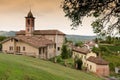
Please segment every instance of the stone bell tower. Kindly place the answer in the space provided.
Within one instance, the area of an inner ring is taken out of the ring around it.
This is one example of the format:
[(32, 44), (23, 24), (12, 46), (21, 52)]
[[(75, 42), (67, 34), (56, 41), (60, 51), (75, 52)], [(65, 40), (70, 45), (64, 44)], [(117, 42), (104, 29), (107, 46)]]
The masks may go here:
[(35, 20), (35, 16), (34, 18), (33, 15), (31, 11), (32, 10), (30, 10), (27, 16), (26, 18), (25, 16), (26, 22), (25, 26), (26, 24), (25, 35), (28, 36), (32, 36), (34, 31)]

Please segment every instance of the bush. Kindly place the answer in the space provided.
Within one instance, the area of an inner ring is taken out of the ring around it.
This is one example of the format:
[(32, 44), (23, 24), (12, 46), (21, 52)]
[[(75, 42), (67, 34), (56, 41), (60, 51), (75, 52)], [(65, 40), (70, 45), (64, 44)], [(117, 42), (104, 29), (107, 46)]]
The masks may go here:
[(57, 62), (59, 63), (63, 61), (60, 55), (58, 58), (57, 56)]
[(62, 51), (61, 55), (62, 59), (66, 59), (69, 58), (69, 48), (68, 50), (67, 45), (63, 45), (62, 47)]

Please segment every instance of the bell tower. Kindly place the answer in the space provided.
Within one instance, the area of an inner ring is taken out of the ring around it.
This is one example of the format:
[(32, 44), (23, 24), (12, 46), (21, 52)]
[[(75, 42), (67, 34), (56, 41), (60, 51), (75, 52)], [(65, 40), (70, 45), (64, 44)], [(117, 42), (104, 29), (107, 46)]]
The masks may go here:
[(26, 24), (25, 35), (28, 36), (32, 36), (34, 31), (35, 18), (34, 16), (33, 18), (33, 15), (31, 11), (32, 10), (30, 10), (27, 16), (26, 18), (25, 16), (26, 22), (25, 26)]

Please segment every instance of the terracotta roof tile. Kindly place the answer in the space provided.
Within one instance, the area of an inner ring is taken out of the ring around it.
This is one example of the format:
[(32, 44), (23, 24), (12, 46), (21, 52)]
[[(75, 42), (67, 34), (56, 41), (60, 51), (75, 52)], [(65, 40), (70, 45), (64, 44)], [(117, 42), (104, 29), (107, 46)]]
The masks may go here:
[(108, 62), (99, 57), (96, 57), (92, 56), (87, 59), (87, 60), (96, 64), (101, 65), (108, 65)]
[[(58, 34), (59, 35), (66, 35), (64, 33), (58, 30), (36, 30), (32, 33), (35, 35), (54, 35)], [(18, 35), (25, 35), (25, 30), (22, 30), (16, 33)]]
[(85, 42), (85, 45), (87, 45), (91, 47), (95, 46), (97, 44), (93, 41), (92, 41)]
[(84, 47), (75, 47), (75, 46), (72, 48), (73, 50), (74, 51), (85, 54), (85, 55), (91, 52), (90, 51), (90, 50)]
[(29, 36), (15, 36), (17, 37), (13, 37), (16, 39), (22, 41), (31, 45), (38, 48), (41, 47), (45, 47), (49, 44), (56, 44), (54, 42), (45, 38), (41, 36), (42, 37)]

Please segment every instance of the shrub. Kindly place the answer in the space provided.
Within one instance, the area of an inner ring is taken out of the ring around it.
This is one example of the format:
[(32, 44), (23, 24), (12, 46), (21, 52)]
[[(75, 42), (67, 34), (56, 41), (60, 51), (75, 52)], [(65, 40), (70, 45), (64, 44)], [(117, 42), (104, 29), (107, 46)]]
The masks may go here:
[(58, 58), (57, 56), (57, 61), (58, 63), (62, 62), (62, 59), (60, 55)]
[(62, 47), (62, 51), (61, 55), (62, 59), (66, 59), (69, 58), (69, 48), (68, 50), (67, 45), (63, 45)]

